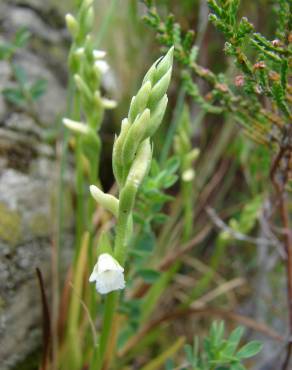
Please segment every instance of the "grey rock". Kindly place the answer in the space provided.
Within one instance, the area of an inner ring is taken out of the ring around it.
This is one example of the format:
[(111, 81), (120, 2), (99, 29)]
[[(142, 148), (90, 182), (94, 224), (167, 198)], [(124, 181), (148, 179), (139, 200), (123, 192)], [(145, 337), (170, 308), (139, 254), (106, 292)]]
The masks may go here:
[[(57, 120), (62, 116), (66, 105), (66, 91), (64, 77), (66, 51), (63, 26), (54, 27), (52, 19), (46, 17), (54, 9), (51, 1), (33, 0), (10, 1), (2, 0), (0, 4), (0, 19), (2, 35), (0, 41), (9, 40), (20, 27), (25, 26), (33, 33), (31, 43), (23, 50), (18, 51), (13, 60), (25, 70), (30, 84), (41, 78), (46, 79), (48, 86), (47, 92), (35, 103), (33, 115), (29, 109), (14, 106), (3, 98), (1, 91), (8, 87), (15, 87), (11, 66), (7, 61), (0, 61), (0, 370), (7, 370), (13, 368), (30, 353), (40, 346), (41, 338), (41, 306), (40, 295), (35, 272), (37, 267), (41, 270), (49, 300), (52, 293), (50, 289), (52, 277), (51, 270), (51, 253), (54, 236), (53, 230), (56, 223), (58, 176), (58, 167), (54, 147), (44, 142), (44, 131), (57, 124)], [(73, 242), (70, 232), (72, 224), (71, 196), (69, 190), (65, 195), (65, 225), (66, 233), (61, 253), (62, 267), (61, 276), (65, 271), (70, 261)], [(66, 178), (72, 179), (69, 173)]]

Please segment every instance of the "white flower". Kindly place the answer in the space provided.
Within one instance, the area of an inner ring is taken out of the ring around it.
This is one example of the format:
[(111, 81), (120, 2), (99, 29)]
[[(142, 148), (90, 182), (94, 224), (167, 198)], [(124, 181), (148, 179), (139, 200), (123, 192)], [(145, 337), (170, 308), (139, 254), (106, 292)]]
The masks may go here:
[(104, 253), (100, 255), (91, 275), (90, 274), (89, 282), (96, 282), (96, 287), (97, 291), (101, 294), (106, 294), (112, 291), (123, 289), (125, 288), (124, 269), (109, 253)]
[(106, 56), (106, 52), (102, 50), (94, 49), (93, 51), (93, 55), (95, 59), (101, 59), (105, 57)]
[(95, 68), (102, 74), (104, 74), (109, 70), (109, 66), (107, 62), (103, 60), (96, 60), (94, 64)]
[(63, 121), (63, 123), (66, 127), (74, 132), (81, 134), (85, 134), (85, 135), (89, 133), (89, 129), (88, 126), (83, 123), (66, 118), (64, 118)]
[(84, 47), (80, 47), (75, 50), (75, 54), (78, 56), (83, 56), (85, 51)]
[(189, 182), (193, 180), (195, 176), (195, 171), (191, 168), (186, 170), (185, 170), (182, 175), (182, 180), (186, 182)]

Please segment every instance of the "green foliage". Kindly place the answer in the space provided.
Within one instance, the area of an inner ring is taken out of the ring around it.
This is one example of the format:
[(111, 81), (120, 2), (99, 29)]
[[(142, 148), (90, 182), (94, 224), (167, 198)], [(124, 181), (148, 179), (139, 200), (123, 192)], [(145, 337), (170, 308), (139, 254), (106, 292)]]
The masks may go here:
[(44, 95), (47, 89), (47, 81), (43, 79), (38, 79), (31, 83), (28, 78), (26, 71), (20, 66), (16, 64), (12, 64), (12, 69), (13, 75), (18, 86), (14, 88), (5, 88), (1, 91), (3, 95), (7, 101), (21, 108), (25, 108), (38, 100), (42, 96)]
[(0, 45), (0, 60), (11, 60), (17, 51), (27, 46), (28, 43), (31, 36), (30, 32), (25, 28), (20, 28), (16, 33), (12, 41), (8, 42), (1, 42)]
[(176, 157), (172, 157), (162, 166), (154, 159), (152, 162), (149, 176), (145, 179), (139, 192), (134, 219), (141, 227), (144, 232), (148, 232), (152, 230), (153, 227), (167, 221), (167, 215), (160, 212), (165, 204), (174, 198), (170, 195), (165, 193), (165, 191), (174, 185), (178, 178), (176, 174), (179, 166), (179, 159)]
[[(286, 43), (289, 36), (289, 13), (291, 14), (289, 1), (281, 1), (277, 10), (278, 26), (275, 30), (275, 35), (281, 35), (281, 38), (270, 41), (262, 35), (254, 30), (254, 26), (244, 17), (238, 19), (238, 10), (240, 2), (236, 0), (228, 1), (221, 1), (209, 0), (208, 4), (211, 10), (209, 18), (216, 28), (224, 34), (226, 41), (224, 49), (226, 54), (232, 58), (235, 62), (240, 74), (236, 75), (233, 82), (222, 74), (216, 74), (197, 63), (196, 58), (198, 51), (194, 42), (194, 36), (190, 37), (190, 31), (182, 32), (181, 26), (175, 22), (172, 15), (168, 16), (163, 20), (152, 2), (147, 4), (148, 10), (146, 21), (156, 32), (159, 42), (163, 45), (167, 45), (172, 42), (176, 45), (175, 56), (184, 69), (182, 75), (183, 80), (186, 90), (199, 105), (206, 111), (212, 113), (228, 112), (244, 129), (245, 133), (256, 142), (270, 146), (277, 142), (280, 146), (281, 139), (285, 134), (284, 126), (288, 123), (291, 118), (289, 103), (291, 99), (291, 87), (288, 82), (287, 77), (291, 70), (291, 42)], [(198, 85), (194, 80), (193, 76), (199, 77), (207, 82), (210, 87), (209, 93), (203, 96)], [(269, 100), (273, 107), (277, 107), (277, 111), (267, 109), (262, 102), (263, 95)]]
[(231, 219), (229, 223), (230, 227), (235, 231), (245, 234), (249, 233), (254, 227), (258, 219), (259, 213), (261, 209), (263, 201), (263, 199), (262, 195), (258, 195), (251, 199), (250, 201), (246, 202), (239, 215), (239, 219)]
[[(186, 357), (187, 365), (184, 365), (178, 369), (207, 370), (243, 370), (247, 368), (242, 364), (242, 360), (250, 358), (254, 356), (260, 352), (262, 348), (262, 344), (257, 341), (252, 341), (239, 348), (239, 344), (243, 335), (244, 331), (243, 327), (238, 327), (232, 331), (228, 338), (224, 339), (225, 326), (223, 322), (215, 322), (212, 323), (209, 334), (204, 340), (203, 346), (201, 349), (199, 343), (199, 338), (195, 338), (192, 346), (186, 344), (184, 348)], [(168, 363), (165, 368), (170, 370), (176, 368), (173, 363)]]
[(11, 87), (3, 88), (2, 93), (6, 101), (20, 108), (28, 110), (34, 113), (34, 109), (33, 105), (40, 97), (44, 95), (47, 89), (47, 82), (45, 79), (39, 78), (33, 82), (29, 81), (26, 71), (18, 64), (12, 61), (19, 50), (27, 46), (31, 36), (30, 32), (25, 28), (20, 28), (16, 33), (12, 41), (10, 42), (4, 42), (0, 44), (0, 60), (7, 60), (11, 68), (11, 75), (16, 84), (16, 87)]

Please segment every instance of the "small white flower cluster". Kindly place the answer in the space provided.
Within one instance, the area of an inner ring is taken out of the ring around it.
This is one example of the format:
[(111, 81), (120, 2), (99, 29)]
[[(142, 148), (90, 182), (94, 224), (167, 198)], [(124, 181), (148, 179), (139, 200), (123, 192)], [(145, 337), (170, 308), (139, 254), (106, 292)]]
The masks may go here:
[(107, 253), (102, 253), (98, 258), (98, 260), (90, 276), (89, 282), (95, 282), (96, 286), (97, 292), (101, 294), (106, 294), (116, 290), (120, 290), (125, 288), (124, 269), (111, 255)]
[[(79, 90), (84, 93), (84, 95), (88, 97), (91, 93), (90, 99), (94, 102), (99, 102), (104, 109), (114, 109), (117, 105), (117, 101), (103, 97), (98, 89), (94, 93), (90, 92), (86, 83), (79, 74), (74, 74), (74, 80)], [(102, 76), (108, 72), (110, 68), (107, 62), (103, 59), (106, 55), (106, 51), (94, 49), (92, 52), (94, 59), (94, 69), (98, 75)], [(63, 123), (67, 128), (74, 132), (78, 134), (86, 135), (90, 135), (91, 131), (89, 126), (83, 122), (75, 121), (67, 118), (63, 118)], [(80, 47), (75, 50), (75, 55), (78, 55), (80, 57), (84, 56), (85, 51), (85, 47)]]
[[(104, 74), (109, 71), (110, 68), (109, 65), (104, 59), (106, 55), (106, 51), (102, 50), (94, 49), (92, 52), (95, 61), (94, 64), (95, 68), (100, 72), (98, 73)], [(80, 47), (75, 50), (74, 54), (79, 57), (83, 57), (85, 52), (85, 48), (84, 47)]]

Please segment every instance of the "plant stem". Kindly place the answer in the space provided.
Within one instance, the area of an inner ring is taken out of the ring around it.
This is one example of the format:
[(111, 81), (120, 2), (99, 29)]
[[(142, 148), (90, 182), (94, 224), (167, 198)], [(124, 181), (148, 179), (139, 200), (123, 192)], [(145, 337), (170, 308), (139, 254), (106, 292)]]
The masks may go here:
[(182, 114), (185, 98), (185, 94), (186, 96), (185, 90), (183, 86), (181, 86), (178, 95), (177, 101), (174, 112), (173, 116), (169, 129), (167, 130), (166, 137), (164, 141), (164, 144), (162, 148), (160, 158), (159, 160), (162, 165), (165, 162), (167, 158), (173, 142), (173, 138), (176, 133), (177, 129), (178, 126), (180, 122), (180, 118)]
[[(120, 196), (120, 200), (119, 211), (116, 229), (115, 246), (114, 251), (115, 257), (123, 266), (126, 256), (126, 245), (129, 232), (129, 221), (132, 216), (132, 210), (136, 194), (136, 188), (130, 185), (126, 185), (121, 191)], [(102, 367), (107, 346), (112, 330), (112, 325), (115, 313), (118, 304), (119, 292), (112, 292), (106, 296), (105, 303), (103, 321), (103, 326), (100, 338), (100, 345), (98, 362), (97, 366), (97, 370), (100, 370)]]
[(112, 21), (113, 15), (114, 17), (116, 7), (118, 2), (118, 0), (112, 0), (111, 3), (111, 4), (104, 18), (103, 19), (100, 29), (97, 36), (95, 40), (95, 47), (97, 48), (99, 47), (102, 40), (107, 32), (108, 28)]
[(84, 229), (84, 208), (83, 189), (84, 181), (83, 174), (82, 151), (82, 147), (81, 138), (78, 136), (76, 144), (76, 180), (77, 200), (77, 204), (76, 209), (77, 207), (76, 226), (76, 247), (75, 262), (78, 257), (81, 241), (82, 236)]
[(287, 298), (288, 302), (289, 322), (289, 337), (287, 347), (287, 351), (286, 356), (284, 362), (282, 366), (282, 370), (287, 370), (289, 366), (290, 359), (292, 351), (292, 337), (291, 339), (292, 333), (292, 240), (291, 231), (289, 227), (289, 213), (288, 209), (287, 202), (285, 202), (285, 192), (281, 196), (279, 208), (280, 208), (280, 214), (283, 226), (285, 231), (284, 236), (284, 240), (287, 258), (286, 260), (287, 282)]
[(289, 212), (286, 200), (285, 186), (286, 178), (285, 174), (280, 173), (280, 182), (277, 176), (277, 172), (280, 168), (281, 162), (285, 155), (287, 150), (291, 149), (291, 148), (283, 146), (280, 150), (275, 159), (270, 172), (270, 177), (275, 189), (278, 196), (279, 205), (278, 206), (280, 216), (284, 230), (284, 242), (286, 253), (286, 261), (287, 283), (287, 295), (289, 318), (289, 337), (287, 347), (287, 353), (281, 368), (283, 370), (287, 370), (289, 366), (292, 349), (292, 283), (292, 238), (291, 231), (289, 227)]

